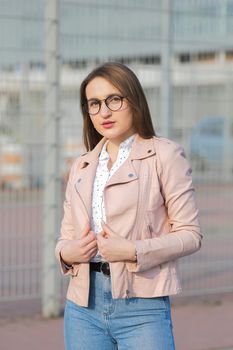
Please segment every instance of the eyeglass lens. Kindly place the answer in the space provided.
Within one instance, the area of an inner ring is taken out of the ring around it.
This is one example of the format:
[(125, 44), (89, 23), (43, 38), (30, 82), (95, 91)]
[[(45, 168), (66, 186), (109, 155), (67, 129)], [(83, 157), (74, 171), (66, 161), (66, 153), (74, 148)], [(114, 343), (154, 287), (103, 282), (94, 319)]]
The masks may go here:
[(116, 111), (120, 109), (122, 105), (123, 99), (123, 97), (122, 96), (114, 95), (110, 95), (112, 96), (108, 96), (106, 99), (100, 100), (95, 99), (87, 101), (87, 105), (88, 113), (93, 115), (98, 113), (100, 110), (102, 102), (104, 102), (107, 107), (112, 111)]

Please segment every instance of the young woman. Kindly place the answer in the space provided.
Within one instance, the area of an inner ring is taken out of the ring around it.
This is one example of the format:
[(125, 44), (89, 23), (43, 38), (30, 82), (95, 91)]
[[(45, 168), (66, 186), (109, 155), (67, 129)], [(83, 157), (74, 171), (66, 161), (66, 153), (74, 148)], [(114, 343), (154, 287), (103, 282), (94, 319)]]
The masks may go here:
[(149, 109), (141, 86), (135, 74), (127, 67), (118, 63), (106, 63), (92, 71), (82, 83), (80, 92), (84, 126), (83, 132), (84, 142), (88, 152), (75, 161), (71, 170), (67, 186), (61, 235), (56, 247), (56, 255), (60, 263), (63, 274), (71, 276), (67, 297), (64, 320), (66, 350), (142, 350), (171, 350), (175, 348), (174, 343), (170, 310), (169, 295), (180, 293), (181, 289), (176, 265), (178, 258), (193, 253), (199, 249), (201, 244), (201, 236), (191, 176), (191, 171), (181, 147), (168, 139), (155, 136)]

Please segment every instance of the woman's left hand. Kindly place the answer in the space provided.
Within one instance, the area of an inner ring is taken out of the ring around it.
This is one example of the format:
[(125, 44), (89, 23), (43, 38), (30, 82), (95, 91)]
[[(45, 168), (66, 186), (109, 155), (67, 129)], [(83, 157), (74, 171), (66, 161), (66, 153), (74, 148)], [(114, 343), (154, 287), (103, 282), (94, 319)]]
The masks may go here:
[(126, 239), (120, 236), (114, 232), (103, 222), (102, 223), (103, 231), (97, 234), (97, 242), (99, 251), (104, 260), (108, 262), (125, 261), (135, 261), (136, 252), (135, 245), (132, 241)]

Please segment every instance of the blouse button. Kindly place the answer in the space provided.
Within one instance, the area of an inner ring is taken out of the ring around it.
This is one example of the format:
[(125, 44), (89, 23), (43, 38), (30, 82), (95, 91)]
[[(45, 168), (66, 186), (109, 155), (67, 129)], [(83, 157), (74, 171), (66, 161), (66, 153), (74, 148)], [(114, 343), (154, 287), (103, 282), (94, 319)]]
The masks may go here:
[(128, 176), (129, 177), (133, 177), (135, 175), (133, 173), (129, 173)]

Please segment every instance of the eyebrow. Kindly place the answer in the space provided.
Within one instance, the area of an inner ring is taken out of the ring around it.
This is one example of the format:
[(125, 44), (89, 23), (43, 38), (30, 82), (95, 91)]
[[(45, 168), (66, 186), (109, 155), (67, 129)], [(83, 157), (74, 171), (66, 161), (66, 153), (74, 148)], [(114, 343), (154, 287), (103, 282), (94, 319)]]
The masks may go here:
[[(118, 93), (113, 93), (105, 97), (104, 100), (108, 98), (111, 97), (116, 96), (120, 96), (121, 98), (122, 95)], [(103, 100), (103, 99), (100, 99), (98, 98), (93, 97), (89, 99), (85, 99), (88, 101), (97, 100), (98, 101)]]

